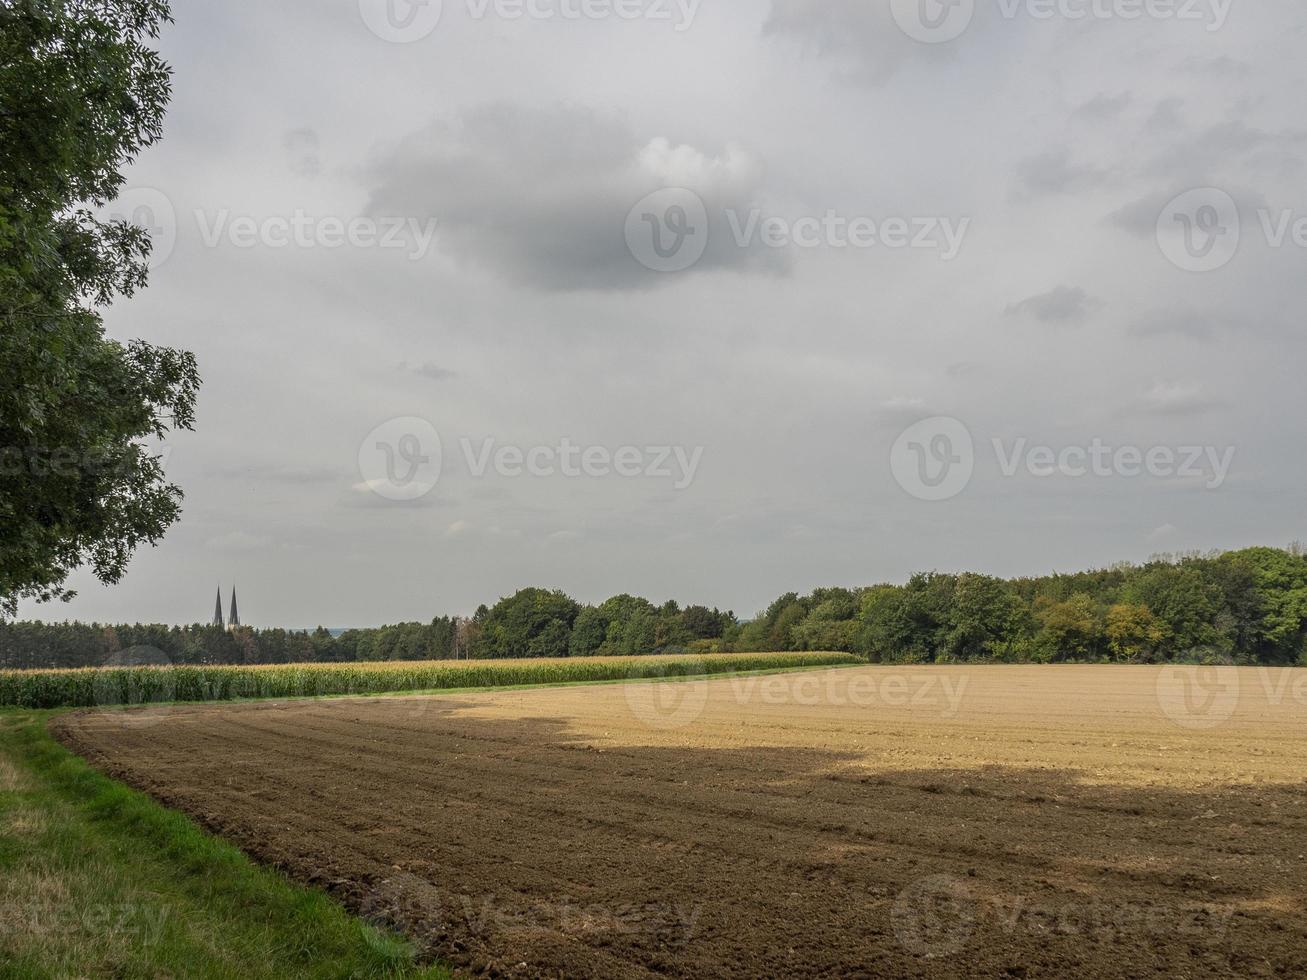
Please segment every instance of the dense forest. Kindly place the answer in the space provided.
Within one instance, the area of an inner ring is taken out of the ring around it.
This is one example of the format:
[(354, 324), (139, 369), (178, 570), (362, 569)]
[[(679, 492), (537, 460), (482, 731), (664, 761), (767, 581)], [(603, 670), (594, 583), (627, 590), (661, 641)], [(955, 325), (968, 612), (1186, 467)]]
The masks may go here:
[(904, 585), (819, 589), (808, 595), (786, 594), (751, 621), (741, 622), (730, 612), (619, 595), (596, 606), (583, 605), (559, 591), (531, 588), (481, 608), (469, 619), (452, 617), (342, 633), (220, 628), (0, 622), (0, 668), (70, 667), (137, 662), (192, 664), (273, 663), (586, 656), (671, 652), (828, 650), (854, 652), (873, 662), (1093, 662), (1150, 663), (1186, 661), (1307, 665), (1307, 551), (1296, 545), (1288, 549), (1256, 548), (1219, 554), (1158, 557), (1143, 565), (1120, 565), (1097, 571), (1007, 580), (980, 574), (919, 573)]

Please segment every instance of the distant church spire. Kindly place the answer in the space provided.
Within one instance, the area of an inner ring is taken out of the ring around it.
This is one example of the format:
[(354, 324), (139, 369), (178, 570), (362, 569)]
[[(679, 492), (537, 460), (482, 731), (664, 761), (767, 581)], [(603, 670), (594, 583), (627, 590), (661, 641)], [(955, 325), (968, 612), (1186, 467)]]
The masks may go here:
[(221, 590), (219, 585), (217, 596), (213, 624), (220, 628), (224, 626), (222, 604)]
[(227, 625), (231, 628), (240, 627), (241, 625), (238, 611), (236, 591), (233, 586), (229, 620)]

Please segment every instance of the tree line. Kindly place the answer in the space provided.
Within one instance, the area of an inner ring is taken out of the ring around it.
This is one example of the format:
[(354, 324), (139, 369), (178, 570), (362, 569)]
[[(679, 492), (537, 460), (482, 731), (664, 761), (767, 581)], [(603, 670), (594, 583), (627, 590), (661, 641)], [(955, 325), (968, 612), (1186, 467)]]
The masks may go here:
[(1142, 565), (1122, 564), (1099, 570), (1006, 580), (978, 573), (922, 573), (902, 585), (818, 589), (807, 595), (788, 592), (748, 622), (719, 609), (619, 595), (597, 605), (583, 605), (562, 592), (530, 587), (477, 610), (471, 618), (441, 616), (428, 623), (409, 623), (333, 634), (322, 627), (312, 632), (207, 626), (109, 625), (74, 623), (0, 622), (0, 668), (81, 667), (110, 663), (257, 664), (634, 655), (675, 652), (847, 651), (879, 663), (962, 662), (1058, 662), (1307, 664), (1307, 551), (1296, 545), (1288, 549), (1252, 548), (1236, 552), (1158, 557)]

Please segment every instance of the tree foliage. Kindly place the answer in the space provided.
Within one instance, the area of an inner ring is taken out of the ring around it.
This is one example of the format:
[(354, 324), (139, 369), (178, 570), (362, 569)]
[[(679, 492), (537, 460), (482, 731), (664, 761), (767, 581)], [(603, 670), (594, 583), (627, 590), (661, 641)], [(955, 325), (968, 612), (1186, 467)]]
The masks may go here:
[(851, 652), (874, 662), (1055, 662), (1307, 664), (1307, 558), (1300, 549), (1255, 548), (1222, 554), (1158, 558), (1143, 565), (1011, 580), (976, 574), (922, 573), (902, 585), (818, 589), (807, 595), (783, 594), (751, 621), (740, 623), (732, 612), (620, 594), (597, 605), (582, 605), (562, 592), (530, 587), (479, 609), (470, 620), (450, 618), (332, 634), (267, 630), (26, 623), (0, 624), (0, 667), (58, 667), (99, 665), (139, 647), (155, 647), (176, 663), (262, 663), (589, 656), (692, 652)]
[(14, 613), (19, 597), (68, 598), (64, 584), (72, 570), (87, 564), (106, 583), (119, 581), (136, 546), (156, 542), (180, 514), (181, 490), (165, 481), (160, 459), (146, 450), (144, 440), (163, 437), (172, 428), (190, 428), (199, 380), (193, 355), (182, 351), (107, 338), (98, 309), (145, 286), (150, 243), (146, 230), (124, 221), (100, 221), (95, 212), (116, 197), (124, 182), (123, 167), (159, 138), (170, 91), (170, 71), (150, 46), (169, 17), (165, 0), (21, 0), (0, 3), (0, 378), (0, 615)]
[(753, 620), (727, 632), (725, 644), (736, 650), (823, 650), (855, 652), (877, 662), (969, 662), (982, 661), (1155, 663), (1173, 661), (1307, 664), (1307, 557), (1298, 549), (1254, 548), (1222, 554), (1159, 557), (1141, 566), (1123, 565), (1075, 574), (1006, 580), (975, 574), (916, 574), (904, 585), (880, 585), (856, 590), (820, 589), (805, 597), (791, 592), (778, 598)]

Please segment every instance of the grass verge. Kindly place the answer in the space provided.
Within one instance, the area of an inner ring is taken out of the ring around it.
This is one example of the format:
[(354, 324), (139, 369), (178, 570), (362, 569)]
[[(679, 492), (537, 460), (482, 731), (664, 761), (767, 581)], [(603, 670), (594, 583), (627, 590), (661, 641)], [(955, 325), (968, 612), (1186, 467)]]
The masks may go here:
[(49, 712), (0, 710), (0, 978), (133, 977), (260, 978), (448, 978), (445, 969), (416, 965), (412, 948), (402, 939), (373, 930), (322, 893), (296, 886), (274, 871), (257, 866), (235, 848), (203, 832), (188, 819), (98, 773), (54, 741), (45, 730)]

